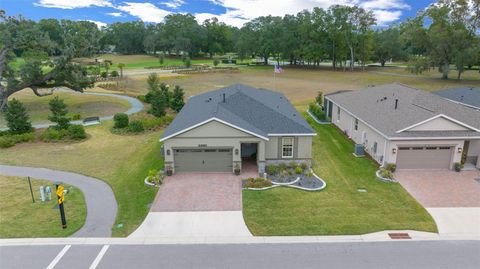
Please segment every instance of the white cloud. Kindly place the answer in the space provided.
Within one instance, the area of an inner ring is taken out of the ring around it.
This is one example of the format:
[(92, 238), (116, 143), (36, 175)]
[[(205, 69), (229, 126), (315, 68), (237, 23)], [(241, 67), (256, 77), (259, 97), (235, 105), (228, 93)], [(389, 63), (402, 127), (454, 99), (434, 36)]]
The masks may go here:
[(104, 14), (109, 15), (115, 17), (121, 17), (124, 15), (120, 12), (113, 12), (109, 13), (106, 13)]
[(34, 5), (43, 7), (52, 8), (70, 9), (79, 8), (84, 8), (93, 6), (104, 7), (113, 7), (113, 6), (110, 0), (39, 0), (38, 2), (34, 3)]
[(176, 9), (183, 5), (186, 2), (182, 0), (171, 0), (167, 2), (162, 2), (161, 4), (166, 6), (170, 8)]
[(107, 25), (108, 24), (100, 21), (91, 20), (87, 20), (85, 21), (91, 22), (96, 24), (99, 29), (103, 28), (101, 27), (106, 27)]
[(123, 5), (116, 7), (117, 9), (128, 13), (133, 16), (140, 18), (143, 22), (151, 22), (158, 23), (163, 21), (164, 17), (171, 13), (170, 12), (159, 8), (154, 5), (150, 3), (123, 2)]
[(240, 27), (246, 22), (256, 17), (269, 15), (278, 16), (283, 16), (286, 14), (295, 14), (306, 9), (310, 10), (316, 7), (320, 7), (326, 9), (333, 5), (356, 5), (364, 8), (368, 10), (372, 10), (379, 24), (389, 23), (399, 19), (402, 14), (402, 10), (410, 9), (410, 6), (402, 0), (287, 0), (283, 1), (275, 0), (208, 0), (211, 2), (226, 8), (226, 12), (222, 14), (217, 15), (206, 13), (196, 14), (197, 20), (202, 21), (207, 18), (216, 17), (221, 21), (234, 26)]

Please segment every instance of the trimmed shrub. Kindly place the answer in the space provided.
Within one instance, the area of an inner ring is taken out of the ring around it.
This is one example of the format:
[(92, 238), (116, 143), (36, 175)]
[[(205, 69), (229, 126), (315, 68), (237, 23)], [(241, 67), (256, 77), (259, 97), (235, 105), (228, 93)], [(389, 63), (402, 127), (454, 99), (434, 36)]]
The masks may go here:
[(34, 140), (35, 138), (35, 134), (33, 133), (26, 133), (22, 134), (16, 134), (6, 135), (0, 136), (0, 148), (6, 148), (14, 146), (16, 144), (26, 142), (30, 142)]
[(69, 137), (74, 140), (78, 140), (85, 139), (87, 136), (84, 128), (82, 125), (72, 124), (74, 125), (70, 125), (67, 130), (68, 132)]
[(463, 164), (457, 162), (457, 163), (454, 164), (454, 169), (456, 172), (460, 172), (464, 166)]
[(301, 162), (299, 166), (301, 167), (301, 169), (305, 171), (306, 170), (309, 168), (308, 164), (305, 162)]
[(270, 164), (266, 166), (266, 173), (269, 175), (275, 175), (278, 171), (278, 166), (277, 166), (274, 164)]
[(385, 167), (385, 169), (393, 173), (396, 171), (396, 164), (391, 163), (387, 163)]
[(114, 71), (111, 71), (111, 77), (118, 77), (119, 75), (119, 74), (116, 70), (112, 70)]
[(278, 164), (279, 172), (280, 172), (284, 171), (288, 168), (286, 163), (282, 162)]
[(74, 120), (80, 120), (81, 119), (81, 115), (78, 113), (76, 113), (72, 115), (71, 119)]
[(389, 179), (393, 179), (394, 177), (392, 172), (388, 170), (382, 168), (380, 171), (380, 173), (379, 173), (381, 177)]
[(101, 77), (103, 78), (107, 78), (107, 72), (103, 71), (101, 73)]
[(14, 98), (8, 102), (7, 110), (5, 112), (4, 117), (7, 122), (7, 125), (11, 133), (16, 134), (28, 133), (33, 131), (33, 128), (31, 124), (30, 119), (25, 106), (21, 102)]
[(128, 131), (133, 133), (137, 133), (144, 132), (144, 127), (141, 121), (137, 120), (130, 122), (130, 124), (128, 126)]
[(298, 166), (297, 162), (293, 161), (291, 161), (291, 163), (290, 161), (288, 165), (289, 167), (290, 168), (294, 169)]
[(185, 65), (186, 68), (190, 68), (191, 66), (191, 61), (190, 57), (187, 56), (184, 61)]
[(317, 119), (322, 120), (326, 120), (326, 116), (325, 111), (322, 110), (322, 107), (314, 103), (310, 103), (309, 106), (309, 110)]
[(146, 95), (139, 95), (138, 94), (137, 99), (141, 101), (141, 102), (148, 103), (146, 97)]
[(214, 59), (213, 62), (213, 64), (215, 67), (219, 65), (218, 64), (221, 62), (217, 59)]
[(268, 187), (273, 185), (271, 181), (267, 179), (261, 178), (248, 178), (246, 183), (245, 186), (245, 187), (250, 188), (261, 188)]
[(123, 113), (117, 113), (116, 115), (115, 113), (113, 120), (114, 118), (114, 128), (124, 128), (128, 126), (129, 124), (129, 119), (127, 114)]
[(42, 133), (41, 138), (43, 141), (48, 142), (54, 142), (62, 140), (67, 135), (67, 131), (62, 129), (62, 130), (50, 127), (51, 128), (48, 128)]
[(323, 105), (323, 92), (321, 91), (320, 90), (317, 94), (316, 98), (315, 99), (316, 103), (321, 106)]
[(297, 166), (295, 169), (295, 172), (297, 175), (302, 174), (303, 170), (301, 167)]

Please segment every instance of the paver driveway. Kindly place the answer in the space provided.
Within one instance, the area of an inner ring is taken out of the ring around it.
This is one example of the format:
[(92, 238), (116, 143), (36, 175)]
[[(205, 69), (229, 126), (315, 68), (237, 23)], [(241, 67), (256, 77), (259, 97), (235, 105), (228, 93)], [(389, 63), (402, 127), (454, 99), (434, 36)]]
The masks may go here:
[(428, 170), (419, 171), (415, 170), (402, 170), (395, 173), (396, 177), (400, 184), (422, 204), (434, 219), (437, 225), (439, 233), (446, 234), (480, 235), (480, 183), (474, 179), (480, 177), (479, 171), (466, 171), (459, 173), (451, 171), (441, 170), (436, 171)]
[(158, 192), (151, 210), (153, 212), (168, 212), (191, 211), (238, 211), (242, 209), (241, 192), (241, 177), (233, 175), (229, 173), (177, 173), (170, 177), (168, 176)]
[(458, 173), (453, 171), (441, 170), (400, 170), (395, 173), (397, 179), (402, 186), (411, 194), (425, 207), (480, 207), (480, 183), (474, 179), (480, 177), (479, 171), (465, 171)]

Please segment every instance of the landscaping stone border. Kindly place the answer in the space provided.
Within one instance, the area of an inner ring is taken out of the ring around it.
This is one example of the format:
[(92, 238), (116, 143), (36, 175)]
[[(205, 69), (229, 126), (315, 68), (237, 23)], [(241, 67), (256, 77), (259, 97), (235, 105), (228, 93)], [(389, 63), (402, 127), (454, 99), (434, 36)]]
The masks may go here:
[(291, 182), (287, 183), (279, 183), (272, 181), (272, 186), (260, 188), (244, 188), (250, 190), (259, 191), (271, 189), (277, 187), (281, 187), (281, 186), (285, 187), (289, 187), (307, 191), (318, 191), (322, 190), (327, 186), (326, 182), (317, 175), (311, 170), (312, 173), (314, 177), (318, 180), (323, 183), (320, 187), (316, 188), (307, 188), (300, 186), (294, 185), (297, 183), (301, 180), (301, 177), (297, 177), (297, 179)]
[(148, 186), (156, 187), (160, 187), (160, 185), (157, 185), (148, 181), (148, 177), (147, 176), (144, 180), (144, 184)]
[(385, 178), (380, 175), (380, 170), (377, 170), (376, 173), (376, 177), (381, 180), (385, 182), (390, 182), (395, 183), (398, 182), (394, 179), (391, 179)]
[(331, 124), (331, 121), (324, 121), (319, 119), (314, 115), (311, 113), (309, 109), (308, 108), (307, 112), (312, 119), (317, 123), (322, 125), (326, 125)]

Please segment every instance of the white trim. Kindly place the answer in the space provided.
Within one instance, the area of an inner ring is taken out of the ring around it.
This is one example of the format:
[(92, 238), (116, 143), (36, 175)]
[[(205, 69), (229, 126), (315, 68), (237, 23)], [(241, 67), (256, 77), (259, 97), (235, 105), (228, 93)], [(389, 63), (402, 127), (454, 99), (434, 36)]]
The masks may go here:
[[(282, 159), (293, 159), (294, 155), (294, 150), (295, 138), (293, 137), (283, 137), (281, 141), (281, 155)], [(285, 147), (284, 140), (286, 139), (290, 139), (292, 140), (291, 145), (291, 155), (289, 156), (285, 156), (284, 153), (284, 145)]]
[(385, 139), (384, 142), (384, 150), (382, 162), (382, 166), (386, 165), (385, 164), (386, 157), (387, 145), (387, 139)]
[(396, 133), (400, 133), (402, 132), (418, 126), (433, 120), (441, 117), (451, 121), (462, 126), (480, 133), (480, 129), (478, 129), (462, 122), (450, 117), (443, 114), (440, 114), (435, 116), (420, 122), (407, 127), (396, 132)]
[[(389, 139), (389, 137), (385, 135), (385, 134), (381, 132), (377, 129), (375, 128), (371, 125), (366, 122), (359, 117), (349, 111), (343, 107), (339, 105), (330, 99), (326, 97), (324, 98), (328, 100), (352, 116), (359, 119), (359, 121), (363, 123), (369, 127), (373, 130), (375, 131), (383, 137), (387, 139)], [(338, 118), (337, 121), (338, 123)]]
[(303, 136), (315, 136), (318, 134), (316, 133), (286, 133), (284, 134), (268, 134), (268, 136), (276, 137), (285, 136), (296, 136), (294, 137)]
[(458, 101), (450, 99), (449, 98), (438, 95), (440, 97), (448, 101), (458, 104), (466, 106), (472, 108), (476, 110), (480, 110), (480, 107), (479, 107), (472, 105), (468, 104)]
[(460, 140), (464, 139), (467, 140), (476, 139), (480, 139), (480, 136), (469, 137), (467, 136), (465, 137), (393, 137), (388, 139), (392, 141), (405, 140), (420, 140), (418, 141), (425, 140)]
[(160, 143), (168, 139), (198, 127), (203, 125), (212, 121), (216, 121), (222, 123), (226, 125), (244, 132), (249, 134), (260, 138), (264, 140), (269, 141), (269, 139), (268, 138), (257, 134), (239, 127), (230, 123), (227, 122), (214, 117), (211, 118), (206, 120), (179, 131), (173, 134), (166, 137), (160, 139)]

